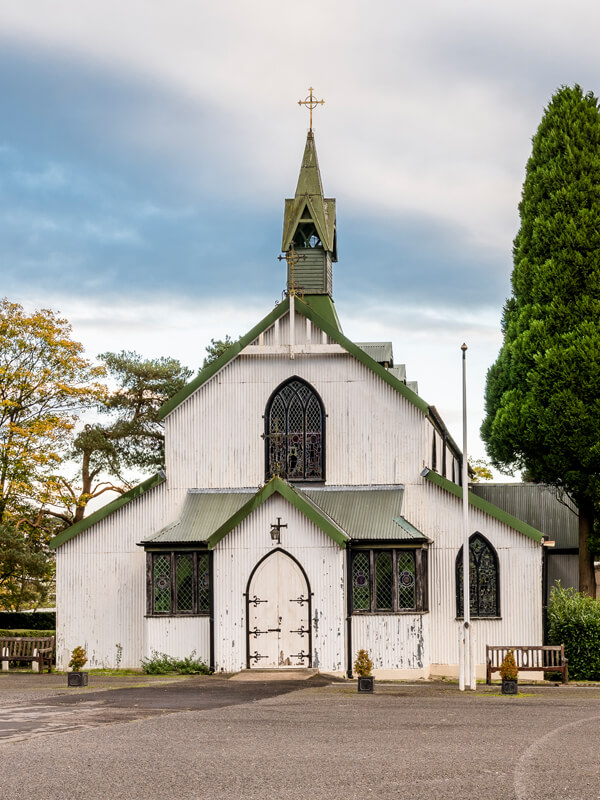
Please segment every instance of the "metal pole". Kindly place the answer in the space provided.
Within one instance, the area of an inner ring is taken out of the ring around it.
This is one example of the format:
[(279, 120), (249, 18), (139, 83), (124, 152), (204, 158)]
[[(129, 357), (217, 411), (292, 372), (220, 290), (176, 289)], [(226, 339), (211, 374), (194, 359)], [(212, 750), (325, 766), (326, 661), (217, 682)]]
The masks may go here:
[(469, 544), (468, 497), (468, 471), (467, 426), (466, 375), (466, 357), (467, 345), (463, 343), (461, 347), (462, 353), (462, 379), (463, 401), (463, 442), (462, 475), (463, 513), (463, 597), (464, 659), (464, 685), (471, 686), (471, 680), (470, 637), (470, 579), (469, 558), (470, 553)]
[(459, 659), (459, 690), (464, 692), (465, 686), (464, 674), (465, 670), (465, 665), (464, 630), (463, 625), (459, 623), (458, 628)]

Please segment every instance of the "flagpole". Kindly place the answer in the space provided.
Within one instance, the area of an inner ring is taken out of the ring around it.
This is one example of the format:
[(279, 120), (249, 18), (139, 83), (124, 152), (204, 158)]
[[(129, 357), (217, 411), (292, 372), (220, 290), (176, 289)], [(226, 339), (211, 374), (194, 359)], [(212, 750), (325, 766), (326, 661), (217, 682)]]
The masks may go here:
[(459, 686), (463, 691), (465, 686), (473, 689), (474, 677), (471, 673), (474, 668), (471, 657), (470, 634), (470, 560), (468, 506), (468, 475), (467, 420), (466, 379), (466, 356), (467, 346), (464, 342), (461, 347), (462, 355), (463, 430), (462, 484), (462, 492), (463, 504), (462, 508), (463, 548), (463, 634), (461, 641), (463, 652), (458, 664), (462, 663), (464, 672), (459, 678)]

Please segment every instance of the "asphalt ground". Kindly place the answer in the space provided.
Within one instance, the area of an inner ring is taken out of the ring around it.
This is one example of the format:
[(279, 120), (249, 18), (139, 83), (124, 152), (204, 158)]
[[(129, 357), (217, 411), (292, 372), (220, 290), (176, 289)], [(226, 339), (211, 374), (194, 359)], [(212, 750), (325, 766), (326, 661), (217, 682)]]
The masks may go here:
[(167, 678), (104, 678), (91, 674), (88, 689), (67, 689), (65, 675), (0, 675), (0, 796), (8, 800), (41, 796), (50, 800), (112, 798), (246, 800), (265, 798), (328, 800), (363, 798), (481, 798), (487, 800), (583, 800), (600, 798), (600, 686), (521, 686), (518, 697), (502, 697), (497, 686), (462, 693), (451, 683), (377, 684), (374, 695), (357, 694), (355, 682), (330, 683), (324, 675), (301, 681), (234, 682), (221, 677)]

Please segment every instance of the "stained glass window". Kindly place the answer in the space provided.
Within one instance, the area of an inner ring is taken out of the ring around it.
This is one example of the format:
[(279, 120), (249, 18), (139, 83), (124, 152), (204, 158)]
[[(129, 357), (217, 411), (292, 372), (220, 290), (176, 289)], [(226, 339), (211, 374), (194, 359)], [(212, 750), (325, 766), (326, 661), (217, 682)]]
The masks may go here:
[(193, 612), (193, 554), (176, 554), (176, 609), (178, 613), (189, 613)]
[(413, 551), (400, 551), (397, 555), (398, 606), (398, 609), (407, 610), (415, 609), (416, 605), (416, 595), (415, 590), (416, 586), (415, 573), (415, 556)]
[(265, 417), (266, 423), (265, 439), (266, 443), (267, 480), (276, 475), (295, 481), (320, 481), (324, 479), (324, 436), (323, 425), (324, 415), (321, 402), (310, 386), (298, 378), (294, 378), (280, 387), (270, 400)]
[(201, 613), (203, 612), (208, 613), (210, 609), (210, 585), (209, 562), (209, 558), (208, 554), (198, 554), (198, 563), (197, 567), (198, 583), (198, 612)]
[[(499, 600), (499, 572), (497, 555), (491, 544), (480, 534), (476, 533), (471, 536), (469, 549), (470, 613), (471, 617), (500, 617)], [(463, 549), (461, 548), (457, 557), (456, 566), (457, 598), (457, 617), (463, 617)]]
[(169, 613), (171, 608), (171, 562), (170, 555), (159, 555), (154, 558), (153, 581), (153, 595), (154, 599), (153, 608), (155, 613)]
[(390, 613), (427, 610), (427, 551), (420, 549), (406, 549), (397, 547), (388, 550), (370, 549), (356, 549), (352, 556), (352, 612)]
[(354, 610), (370, 610), (370, 582), (369, 577), (370, 573), (369, 564), (369, 552), (358, 552), (354, 554), (352, 565), (353, 605)]
[(377, 554), (375, 562), (375, 590), (376, 596), (375, 605), (377, 610), (393, 610), (393, 580), (392, 557), (391, 553), (387, 552), (381, 552)]
[(210, 555), (205, 552), (165, 552), (161, 553), (148, 554), (150, 569), (148, 573), (148, 591), (147, 614), (209, 614), (211, 597), (210, 582)]

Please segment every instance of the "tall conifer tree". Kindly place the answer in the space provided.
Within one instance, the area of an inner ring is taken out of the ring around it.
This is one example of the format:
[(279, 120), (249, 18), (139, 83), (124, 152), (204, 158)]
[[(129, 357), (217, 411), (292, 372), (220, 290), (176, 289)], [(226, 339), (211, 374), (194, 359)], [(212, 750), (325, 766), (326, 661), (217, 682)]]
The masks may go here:
[(528, 161), (520, 206), (521, 226), (514, 243), (513, 294), (505, 305), (502, 326), (505, 341), (495, 364), (488, 370), (486, 392), (486, 414), (481, 431), (493, 464), (503, 470), (526, 469), (532, 480), (562, 486), (579, 506), (579, 572), (580, 590), (593, 596), (595, 588), (593, 556), (588, 544), (600, 511), (600, 113), (597, 97), (576, 87), (562, 87), (552, 98), (533, 140), (532, 155)]

